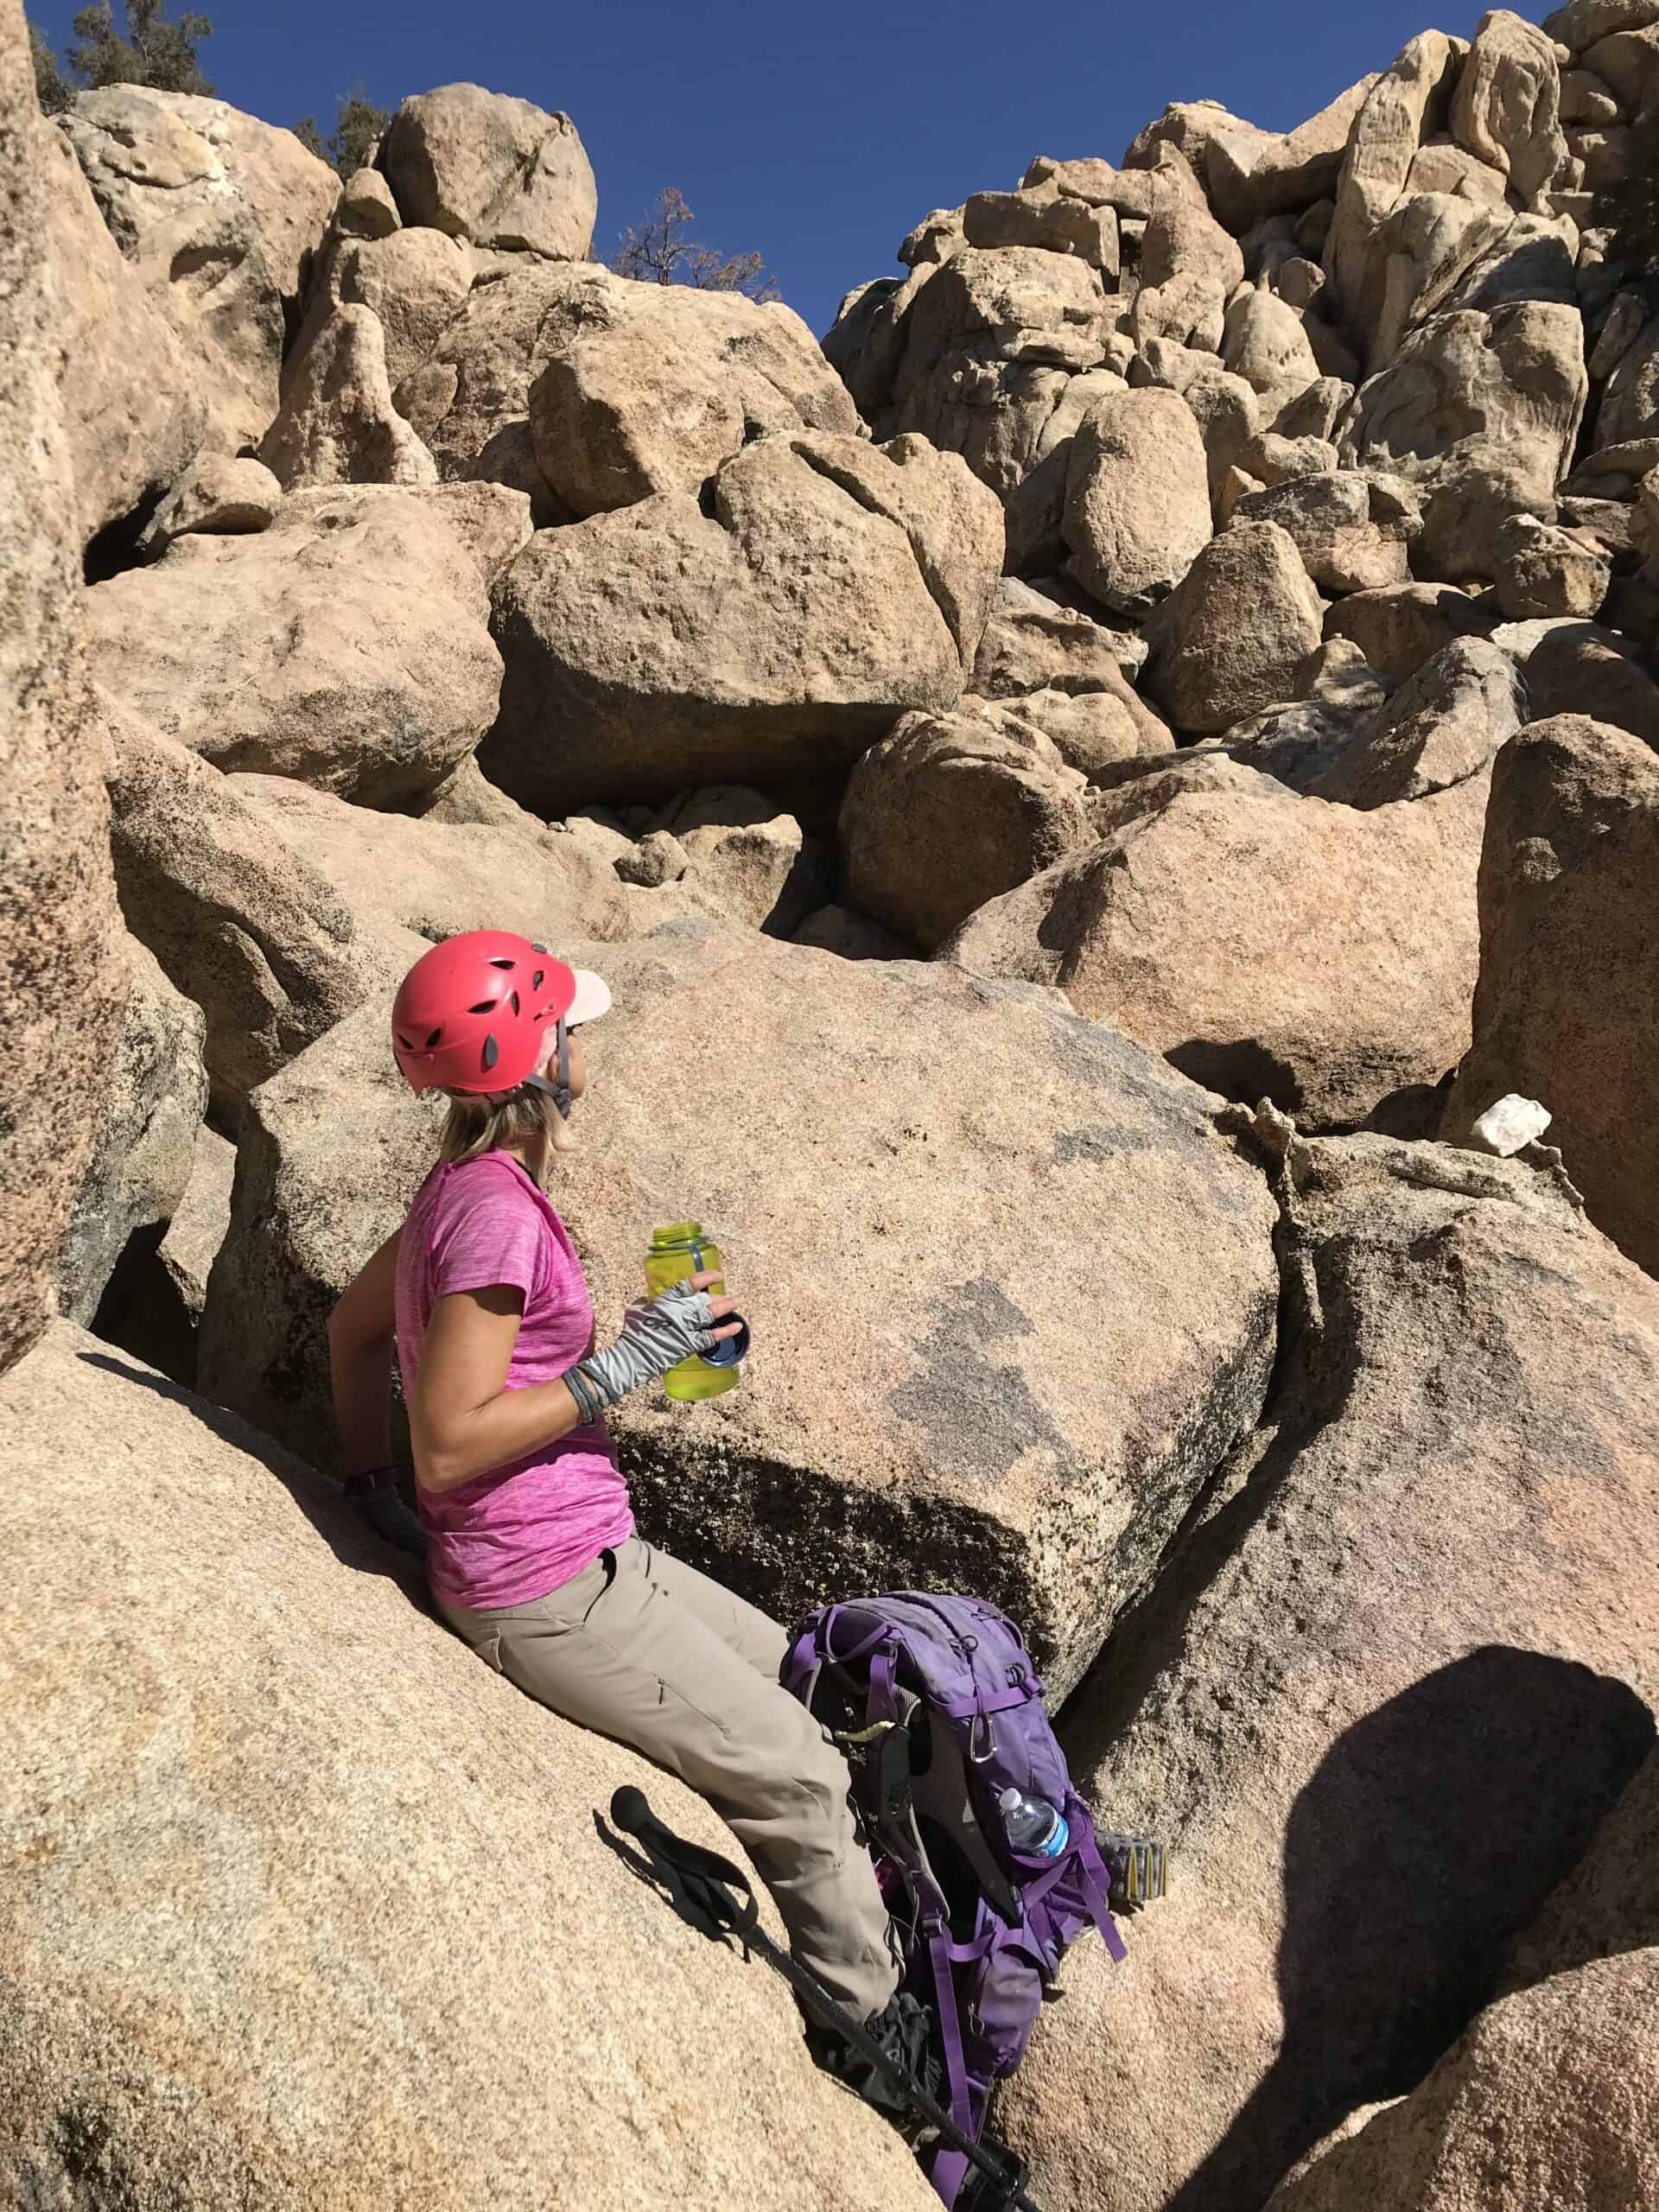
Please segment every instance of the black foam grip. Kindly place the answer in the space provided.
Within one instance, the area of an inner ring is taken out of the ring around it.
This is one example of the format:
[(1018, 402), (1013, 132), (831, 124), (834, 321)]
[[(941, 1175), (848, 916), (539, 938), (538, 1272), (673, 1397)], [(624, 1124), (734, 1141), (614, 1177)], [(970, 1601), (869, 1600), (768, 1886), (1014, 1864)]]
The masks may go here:
[(630, 1785), (620, 1789), (614, 1793), (611, 1805), (611, 1820), (615, 1827), (621, 1833), (639, 1836), (653, 1819), (645, 1794), (636, 1787)]

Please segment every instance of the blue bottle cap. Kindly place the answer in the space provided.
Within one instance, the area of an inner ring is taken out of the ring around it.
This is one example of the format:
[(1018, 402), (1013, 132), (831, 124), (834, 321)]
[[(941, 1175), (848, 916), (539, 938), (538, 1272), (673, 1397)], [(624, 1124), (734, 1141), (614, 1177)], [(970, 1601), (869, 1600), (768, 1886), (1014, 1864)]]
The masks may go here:
[(740, 1322), (740, 1335), (718, 1343), (710, 1352), (701, 1355), (706, 1364), (720, 1369), (737, 1367), (748, 1354), (752, 1339), (749, 1326), (741, 1316), (734, 1313), (726, 1319)]

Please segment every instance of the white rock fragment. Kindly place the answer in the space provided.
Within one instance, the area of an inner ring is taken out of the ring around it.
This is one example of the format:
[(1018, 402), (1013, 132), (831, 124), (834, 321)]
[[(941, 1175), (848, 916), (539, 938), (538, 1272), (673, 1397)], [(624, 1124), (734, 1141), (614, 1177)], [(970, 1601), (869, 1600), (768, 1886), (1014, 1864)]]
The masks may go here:
[(1541, 1138), (1551, 1124), (1554, 1116), (1542, 1104), (1514, 1093), (1502, 1097), (1473, 1123), (1466, 1148), (1484, 1150), (1503, 1159), (1514, 1156)]

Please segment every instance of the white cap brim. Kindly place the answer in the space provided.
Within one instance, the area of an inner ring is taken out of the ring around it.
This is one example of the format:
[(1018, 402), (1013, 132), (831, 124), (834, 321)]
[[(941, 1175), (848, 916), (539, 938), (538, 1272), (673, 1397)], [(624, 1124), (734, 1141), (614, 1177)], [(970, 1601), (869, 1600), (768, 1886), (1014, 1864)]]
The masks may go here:
[(611, 1010), (613, 1003), (611, 992), (603, 979), (594, 972), (575, 968), (575, 995), (565, 1016), (566, 1027), (574, 1028), (600, 1020)]

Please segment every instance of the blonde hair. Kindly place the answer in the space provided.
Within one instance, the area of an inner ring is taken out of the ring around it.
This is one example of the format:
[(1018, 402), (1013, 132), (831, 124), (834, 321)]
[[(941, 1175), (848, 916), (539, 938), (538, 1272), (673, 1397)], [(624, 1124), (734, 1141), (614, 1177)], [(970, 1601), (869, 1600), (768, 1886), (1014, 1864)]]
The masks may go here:
[(498, 1105), (486, 1097), (451, 1093), (440, 1145), (440, 1160), (446, 1164), (459, 1164), (499, 1147), (524, 1148), (526, 1167), (538, 1185), (543, 1185), (552, 1154), (572, 1151), (576, 1142), (574, 1133), (549, 1095), (526, 1084)]

